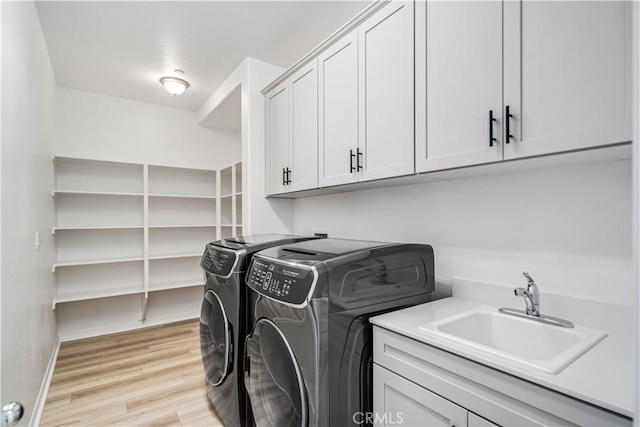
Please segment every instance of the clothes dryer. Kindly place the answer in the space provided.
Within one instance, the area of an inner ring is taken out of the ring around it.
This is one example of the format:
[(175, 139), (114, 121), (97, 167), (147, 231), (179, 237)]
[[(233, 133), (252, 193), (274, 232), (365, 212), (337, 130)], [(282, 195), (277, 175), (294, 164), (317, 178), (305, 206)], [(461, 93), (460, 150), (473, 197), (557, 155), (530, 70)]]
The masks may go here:
[(242, 376), (243, 368), (243, 346), (247, 332), (247, 319), (245, 273), (253, 254), (268, 247), (315, 238), (313, 237), (273, 234), (264, 234), (225, 239), (207, 244), (200, 264), (204, 271), (206, 283), (200, 318), (200, 338), (202, 359), (206, 377), (207, 394), (221, 421), (228, 427), (244, 427), (251, 424), (252, 420), (246, 404), (246, 395)]
[(365, 413), (372, 411), (372, 328), (368, 320), (371, 316), (429, 301), (434, 287), (434, 254), (431, 246), (419, 244), (401, 244), (335, 239), (322, 239), (278, 246), (257, 253), (253, 258), (247, 277), (247, 283), (251, 290), (249, 298), (254, 325), (245, 345), (245, 384), (257, 427), (273, 427), (360, 426)]

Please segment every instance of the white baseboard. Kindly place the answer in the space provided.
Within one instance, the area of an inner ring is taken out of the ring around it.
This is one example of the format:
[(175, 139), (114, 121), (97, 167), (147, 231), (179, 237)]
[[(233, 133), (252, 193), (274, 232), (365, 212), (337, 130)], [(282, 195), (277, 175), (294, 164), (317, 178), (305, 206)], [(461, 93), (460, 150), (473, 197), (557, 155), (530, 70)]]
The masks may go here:
[(31, 418), (29, 422), (29, 426), (39, 426), (44, 409), (50, 385), (55, 368), (58, 355), (61, 343), (59, 339), (54, 346), (49, 361), (34, 407)]

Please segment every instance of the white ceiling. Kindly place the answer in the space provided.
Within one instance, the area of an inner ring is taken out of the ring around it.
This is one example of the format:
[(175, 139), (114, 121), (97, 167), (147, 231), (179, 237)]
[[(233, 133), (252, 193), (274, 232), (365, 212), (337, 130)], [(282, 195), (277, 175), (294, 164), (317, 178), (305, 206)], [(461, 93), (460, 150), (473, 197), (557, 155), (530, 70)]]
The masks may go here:
[[(38, 1), (37, 7), (43, 32), (48, 48), (58, 85), (149, 103), (196, 111), (243, 59), (249, 56), (287, 68), (367, 6), (372, 1), (235, 1)], [(176, 97), (169, 95), (157, 81), (161, 76), (170, 74), (175, 69), (182, 69), (191, 86), (183, 95)]]

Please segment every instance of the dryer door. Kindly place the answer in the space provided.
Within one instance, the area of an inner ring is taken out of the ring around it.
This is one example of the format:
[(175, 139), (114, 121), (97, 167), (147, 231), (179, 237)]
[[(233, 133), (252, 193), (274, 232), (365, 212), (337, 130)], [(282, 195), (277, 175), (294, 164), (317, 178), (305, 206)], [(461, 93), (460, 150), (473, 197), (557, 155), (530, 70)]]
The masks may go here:
[(202, 306), (200, 320), (200, 336), (201, 352), (207, 381), (211, 386), (216, 386), (220, 385), (231, 371), (232, 357), (232, 331), (224, 308), (218, 296), (212, 290), (208, 290), (205, 294)]
[(283, 333), (272, 321), (263, 318), (257, 322), (251, 335), (247, 337), (245, 348), (248, 363), (246, 364), (245, 383), (257, 427), (306, 427), (308, 423), (307, 398), (300, 369), (292, 350)]

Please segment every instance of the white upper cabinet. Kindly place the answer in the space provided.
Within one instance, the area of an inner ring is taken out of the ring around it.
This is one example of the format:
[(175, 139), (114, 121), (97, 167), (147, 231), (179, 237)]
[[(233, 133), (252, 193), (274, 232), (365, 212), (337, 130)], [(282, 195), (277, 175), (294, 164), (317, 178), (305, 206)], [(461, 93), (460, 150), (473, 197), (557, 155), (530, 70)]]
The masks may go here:
[(405, 175), (414, 173), (414, 83), (413, 72), (414, 62), (413, 1), (396, 1), (387, 5), (362, 24), (358, 30), (359, 66), (359, 142), (358, 151), (361, 155), (358, 163), (361, 167), (359, 180), (370, 180)]
[(286, 169), (289, 164), (289, 147), (290, 141), (289, 130), (289, 97), (288, 82), (284, 82), (266, 95), (266, 138), (267, 146), (266, 150), (267, 158), (267, 194), (277, 194), (285, 192), (287, 187), (286, 183), (287, 179)]
[(508, 124), (512, 136), (504, 147), (504, 158), (514, 158), (631, 141), (631, 83), (630, 79), (631, 61), (631, 2), (619, 1), (553, 1), (517, 2), (505, 1), (504, 5), (505, 17), (505, 84), (504, 101), (513, 116)]
[(374, 3), (265, 90), (267, 114), (267, 193), (271, 195), (442, 170), (625, 143), (631, 141), (631, 2), (614, 0), (578, 1), (568, 0), (540, 1), (413, 1), (394, 0)]
[(291, 110), (290, 114), (291, 132), (290, 157), (292, 161), (288, 178), (291, 191), (296, 191), (317, 188), (318, 184), (318, 91), (317, 60), (313, 60), (290, 78), (290, 100)]
[(516, 158), (543, 155), (631, 141), (630, 24), (630, 3), (621, 1), (558, 1), (450, 2), (429, 1), (416, 3), (416, 168), (419, 173)]
[(267, 149), (267, 193), (271, 195), (314, 188), (318, 187), (318, 96), (317, 61), (314, 59), (266, 95)]
[[(426, 49), (416, 49), (417, 80), (426, 78), (426, 110), (417, 107), (416, 142), (416, 164), (419, 171), (437, 170), (502, 160), (501, 129), (502, 93), (502, 3), (498, 1), (433, 1), (416, 3), (416, 27), (424, 29), (426, 8)], [(416, 98), (417, 103), (425, 103), (423, 90)], [(425, 37), (425, 32), (416, 31), (416, 37)]]
[(394, 1), (386, 5), (319, 56), (319, 106), (320, 140), (319, 183), (321, 187), (405, 175), (414, 173), (414, 86), (413, 1)]
[(352, 31), (318, 56), (319, 98), (319, 183), (321, 187), (357, 181), (356, 171), (358, 139), (358, 68), (357, 31)]

